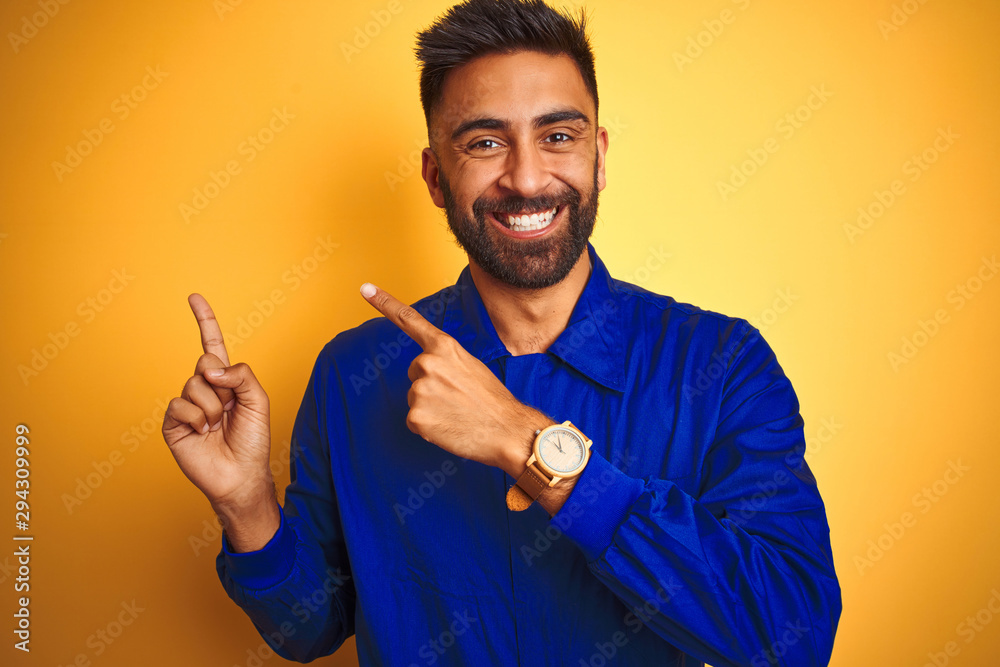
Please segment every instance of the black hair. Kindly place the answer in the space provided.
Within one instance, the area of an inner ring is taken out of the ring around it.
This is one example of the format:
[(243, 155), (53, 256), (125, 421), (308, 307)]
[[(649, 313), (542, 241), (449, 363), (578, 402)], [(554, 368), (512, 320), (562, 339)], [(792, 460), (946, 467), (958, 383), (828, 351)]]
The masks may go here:
[(578, 18), (551, 8), (541, 0), (466, 0), (452, 7), (429, 27), (418, 34), (415, 51), (420, 65), (420, 96), (429, 132), (432, 114), (440, 103), (445, 79), (452, 70), (484, 55), (534, 51), (551, 55), (566, 54), (574, 60), (597, 110), (598, 98), (594, 58), (586, 31), (586, 15), (582, 9)]

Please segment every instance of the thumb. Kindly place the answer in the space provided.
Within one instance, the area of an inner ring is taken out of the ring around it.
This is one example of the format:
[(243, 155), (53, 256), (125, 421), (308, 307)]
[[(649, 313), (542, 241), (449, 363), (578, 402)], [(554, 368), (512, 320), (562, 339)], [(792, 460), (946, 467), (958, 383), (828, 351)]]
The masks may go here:
[(269, 400), (261, 385), (250, 368), (246, 363), (239, 363), (228, 367), (204, 370), (204, 376), (208, 382), (215, 386), (232, 389), (236, 396), (237, 403), (257, 410), (264, 411), (268, 410)]

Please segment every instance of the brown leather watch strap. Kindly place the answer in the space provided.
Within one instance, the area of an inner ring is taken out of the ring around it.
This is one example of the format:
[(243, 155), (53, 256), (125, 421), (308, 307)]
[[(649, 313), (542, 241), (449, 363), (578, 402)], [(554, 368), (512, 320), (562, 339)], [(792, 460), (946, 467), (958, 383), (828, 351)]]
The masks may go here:
[(534, 502), (520, 487), (516, 485), (511, 486), (506, 497), (507, 506), (509, 510), (516, 511), (524, 511)]
[(526, 509), (536, 500), (543, 490), (549, 486), (550, 478), (538, 468), (536, 463), (532, 463), (509, 490), (506, 499), (508, 508), (513, 511), (522, 511)]

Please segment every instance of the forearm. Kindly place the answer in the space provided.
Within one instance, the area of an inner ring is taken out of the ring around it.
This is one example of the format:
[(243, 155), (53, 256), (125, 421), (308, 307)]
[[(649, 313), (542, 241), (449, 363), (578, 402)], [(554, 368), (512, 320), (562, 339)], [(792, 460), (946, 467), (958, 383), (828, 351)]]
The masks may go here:
[(263, 548), (275, 534), (281, 522), (280, 512), (276, 497), (276, 492), (273, 481), (268, 477), (247, 494), (244, 499), (212, 502), (212, 506), (226, 535), (233, 552), (240, 553), (257, 551)]
[(591, 571), (657, 633), (692, 656), (716, 665), (824, 665), (828, 661), (840, 608), (839, 590), (828, 550), (816, 545), (824, 543), (825, 518), (822, 509), (756, 517), (753, 528), (739, 526), (729, 518), (719, 518), (672, 482), (657, 479), (646, 483), (626, 476), (602, 459), (594, 459), (601, 474), (581, 477), (574, 494), (552, 521), (583, 549)]
[[(532, 453), (536, 432), (557, 422), (544, 414), (527, 406), (522, 406), (523, 410), (518, 418), (511, 423), (518, 424), (503, 436), (505, 444), (502, 448), (503, 453), (501, 468), (516, 481), (526, 471), (526, 464)], [(562, 480), (555, 485), (543, 490), (536, 501), (553, 517), (560, 510), (574, 489), (577, 478)]]
[[(321, 427), (317, 407), (323, 403), (314, 393), (323, 390), (320, 354), (295, 421), (289, 455), (292, 482), (286, 489), (283, 508), (277, 504), (269, 471), (265, 483), (248, 488), (245, 502), (235, 502), (225, 509), (236, 533), (224, 535), (223, 548), (217, 560), (218, 574), (229, 596), (242, 608), (271, 647), (282, 657), (305, 662), (334, 651), (354, 632), (355, 589), (350, 576), (350, 564), (342, 539), (332, 482), (329, 476), (328, 435)], [(244, 512), (233, 508), (249, 508)]]
[(308, 529), (299, 517), (283, 517), (279, 513), (279, 528), (261, 550), (245, 553), (234, 553), (225, 542), (216, 562), (218, 575), (230, 597), (241, 607), (273, 650), (286, 659), (306, 662), (335, 651), (353, 632), (353, 585), (346, 570), (329, 564), (319, 544), (310, 538)]

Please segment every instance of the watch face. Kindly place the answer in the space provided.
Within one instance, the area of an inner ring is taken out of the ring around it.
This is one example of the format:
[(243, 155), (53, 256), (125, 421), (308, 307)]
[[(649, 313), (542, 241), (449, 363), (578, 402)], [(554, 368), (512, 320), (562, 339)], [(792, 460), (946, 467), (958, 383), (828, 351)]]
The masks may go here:
[(578, 434), (564, 427), (556, 427), (545, 432), (540, 439), (538, 449), (539, 456), (545, 465), (556, 472), (566, 473), (574, 471), (583, 464), (586, 453), (586, 447), (584, 442)]

